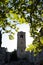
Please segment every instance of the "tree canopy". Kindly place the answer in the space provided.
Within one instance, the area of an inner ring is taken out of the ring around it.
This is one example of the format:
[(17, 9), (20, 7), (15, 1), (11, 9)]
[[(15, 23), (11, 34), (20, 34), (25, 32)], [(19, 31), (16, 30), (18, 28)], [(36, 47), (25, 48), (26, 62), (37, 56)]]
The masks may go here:
[[(40, 49), (43, 48), (43, 0), (0, 0), (0, 28), (2, 28), (2, 30), (6, 33), (10, 32), (10, 33), (13, 35), (10, 35), (9, 36), (10, 40), (11, 38), (12, 40), (13, 36), (11, 36), (14, 35), (14, 32), (12, 32), (12, 29), (15, 29), (13, 30), (18, 31), (18, 29), (16, 25), (19, 24), (26, 23), (30, 24), (30, 35), (34, 38), (33, 45), (35, 45), (38, 49), (40, 46)], [(36, 44), (37, 44), (37, 45), (36, 46)], [(33, 48), (34, 48), (34, 47), (33, 46)]]

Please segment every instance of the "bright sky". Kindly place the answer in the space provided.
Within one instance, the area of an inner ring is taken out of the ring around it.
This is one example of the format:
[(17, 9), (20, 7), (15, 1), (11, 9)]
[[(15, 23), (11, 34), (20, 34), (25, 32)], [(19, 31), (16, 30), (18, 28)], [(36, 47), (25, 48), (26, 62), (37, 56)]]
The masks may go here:
[[(9, 40), (9, 38), (7, 34), (5, 34), (7, 33), (3, 34), (2, 39), (2, 47), (3, 47), (7, 48), (9, 52), (14, 51), (12, 50), (17, 49), (17, 31), (14, 36), (14, 40)], [(17, 27), (19, 27), (19, 31), (23, 31), (26, 32), (26, 47), (28, 47), (28, 45), (32, 43), (33, 39), (34, 38), (30, 37), (30, 32), (29, 34), (30, 29), (29, 24), (23, 24), (19, 25), (18, 23)]]

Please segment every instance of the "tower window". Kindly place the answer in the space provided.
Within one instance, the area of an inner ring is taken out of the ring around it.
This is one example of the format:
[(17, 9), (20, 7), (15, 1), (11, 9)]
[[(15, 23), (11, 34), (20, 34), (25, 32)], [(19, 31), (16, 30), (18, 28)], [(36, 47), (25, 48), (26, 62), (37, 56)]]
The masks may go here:
[(23, 35), (20, 35), (20, 38), (23, 38)]

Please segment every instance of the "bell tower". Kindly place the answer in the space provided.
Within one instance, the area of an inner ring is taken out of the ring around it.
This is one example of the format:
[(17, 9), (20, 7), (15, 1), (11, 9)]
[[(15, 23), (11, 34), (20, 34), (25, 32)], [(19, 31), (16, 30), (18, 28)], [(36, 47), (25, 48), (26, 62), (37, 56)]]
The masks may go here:
[(21, 57), (24, 52), (25, 52), (26, 44), (25, 33), (26, 32), (21, 32), (23, 31), (19, 32), (18, 31), (17, 38), (17, 56), (20, 57)]

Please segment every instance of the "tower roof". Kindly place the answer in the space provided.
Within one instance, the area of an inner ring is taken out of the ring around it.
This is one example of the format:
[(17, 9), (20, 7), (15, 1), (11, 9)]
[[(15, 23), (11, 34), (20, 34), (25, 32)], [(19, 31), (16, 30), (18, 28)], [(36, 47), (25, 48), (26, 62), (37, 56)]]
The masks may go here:
[(20, 31), (17, 33), (24, 33), (26, 32)]

